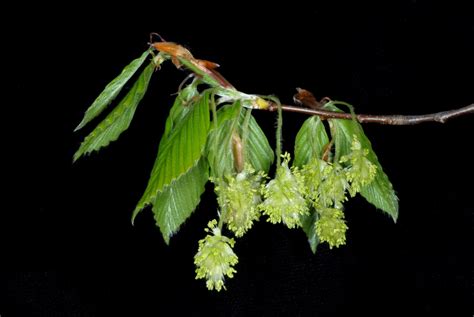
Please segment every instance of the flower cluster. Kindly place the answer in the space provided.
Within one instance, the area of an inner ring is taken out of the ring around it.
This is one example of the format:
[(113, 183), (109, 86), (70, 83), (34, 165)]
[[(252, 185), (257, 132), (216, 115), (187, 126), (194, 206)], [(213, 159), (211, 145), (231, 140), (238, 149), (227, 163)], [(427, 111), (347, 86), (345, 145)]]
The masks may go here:
[(346, 178), (351, 184), (350, 193), (353, 198), (357, 192), (360, 192), (361, 188), (371, 183), (375, 177), (377, 170), (377, 166), (370, 161), (367, 157), (369, 150), (367, 149), (363, 149), (356, 135), (354, 135), (351, 146), (351, 153), (340, 158), (340, 163), (348, 163), (349, 166), (345, 169)]
[(227, 176), (225, 181), (223, 180), (219, 182), (215, 189), (218, 196), (218, 201), (221, 208), (221, 213), (228, 228), (233, 231), (236, 237), (242, 237), (252, 226), (254, 221), (258, 220), (260, 216), (258, 205), (261, 201), (261, 193), (262, 181), (265, 177), (264, 172), (256, 173), (250, 165), (246, 165), (243, 171), (233, 176)]
[(345, 233), (348, 228), (344, 220), (344, 214), (341, 209), (331, 208), (324, 208), (319, 210), (319, 218), (315, 224), (316, 232), (318, 235), (321, 242), (327, 242), (330, 248), (337, 247), (346, 243), (346, 238)]
[(330, 163), (316, 157), (312, 158), (307, 164), (302, 167), (301, 174), (306, 188), (305, 197), (312, 205), (318, 213), (318, 219), (315, 224), (316, 231), (321, 241), (329, 244), (330, 248), (339, 246), (345, 243), (345, 234), (348, 228), (344, 221), (343, 204), (347, 199), (347, 192), (353, 197), (357, 193), (365, 186), (371, 183), (375, 177), (377, 170), (377, 166), (370, 161), (367, 157), (369, 150), (363, 149), (356, 135), (354, 135), (351, 145), (351, 153), (345, 155), (337, 162)]
[(211, 180), (214, 182), (220, 208), (220, 225), (216, 220), (210, 221), (206, 230), (209, 234), (199, 242), (199, 249), (194, 259), (197, 279), (205, 279), (208, 290), (218, 290), (225, 289), (224, 283), (225, 277), (232, 278), (236, 271), (234, 267), (239, 260), (233, 250), (234, 240), (220, 234), (223, 223), (237, 237), (242, 237), (260, 217), (262, 212), (272, 224), (283, 223), (289, 228), (301, 227), (304, 216), (310, 215), (310, 208), (317, 213), (314, 228), (321, 242), (326, 242), (331, 249), (345, 244), (347, 227), (344, 217), (343, 203), (348, 199), (348, 195), (353, 196), (373, 181), (377, 172), (377, 166), (368, 159), (369, 150), (363, 148), (355, 134), (351, 144), (351, 152), (341, 157), (340, 161), (330, 162), (315, 156), (300, 168), (289, 167), (290, 157), (288, 153), (282, 155), (282, 164), (277, 167), (274, 179), (263, 185), (266, 175), (262, 172), (256, 172), (250, 165), (246, 165), (242, 172)]
[(342, 208), (343, 201), (347, 200), (345, 193), (350, 187), (345, 175), (344, 171), (341, 165), (337, 163), (332, 164), (318, 158), (313, 158), (307, 165), (303, 166), (301, 173), (304, 177), (305, 185), (308, 189), (306, 197), (311, 201), (316, 208), (325, 207), (329, 207)]
[(217, 220), (213, 220), (209, 222), (208, 226), (205, 230), (210, 233), (203, 239), (199, 240), (199, 248), (197, 253), (194, 258), (194, 262), (196, 266), (196, 279), (206, 279), (206, 285), (209, 290), (215, 290), (219, 291), (223, 288), (225, 289), (224, 281), (225, 276), (232, 278), (236, 270), (232, 267), (238, 263), (238, 258), (232, 249), (235, 243), (233, 239), (221, 235), (221, 231), (217, 226)]
[(260, 206), (265, 215), (269, 216), (268, 221), (275, 224), (282, 222), (289, 228), (294, 228), (301, 225), (301, 216), (309, 214), (309, 208), (304, 196), (305, 188), (303, 178), (299, 171), (296, 168), (290, 169), (288, 165), (291, 156), (287, 153), (281, 157), (284, 159), (281, 165), (277, 167), (275, 178), (268, 183), (264, 189), (264, 201)]

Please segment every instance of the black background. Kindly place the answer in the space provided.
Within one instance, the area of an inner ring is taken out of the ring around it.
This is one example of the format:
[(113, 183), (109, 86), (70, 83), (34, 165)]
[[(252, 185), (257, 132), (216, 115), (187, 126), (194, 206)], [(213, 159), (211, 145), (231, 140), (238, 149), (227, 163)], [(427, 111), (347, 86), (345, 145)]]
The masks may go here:
[[(355, 104), (357, 112), (379, 114), (420, 114), (461, 107), (474, 101), (473, 81), (474, 27), (471, 10), (451, 4), (440, 5), (419, 1), (401, 1), (394, 4), (363, 5), (334, 2), (309, 6), (293, 3), (261, 9), (251, 6), (198, 4), (191, 7), (184, 3), (168, 9), (160, 4), (116, 3), (109, 10), (70, 4), (19, 8), (12, 12), (15, 21), (7, 28), (11, 57), (5, 63), (13, 67), (13, 105), (23, 119), (13, 120), (11, 134), (18, 138), (11, 150), (22, 163), (11, 186), (19, 196), (12, 207), (2, 212), (0, 245), (4, 267), (0, 276), (0, 316), (100, 316), (122, 314), (133, 316), (167, 315), (277, 315), (310, 316), (345, 315), (358, 313), (387, 315), (443, 313), (452, 316), (472, 315), (472, 165), (473, 116), (467, 116), (442, 124), (433, 123), (403, 127), (368, 124), (364, 127), (400, 198), (400, 216), (397, 224), (358, 197), (345, 206), (349, 228), (346, 246), (332, 251), (322, 244), (313, 256), (302, 232), (260, 221), (244, 238), (237, 240), (238, 274), (226, 283), (228, 290), (220, 293), (208, 292), (202, 280), (195, 281), (193, 258), (207, 222), (217, 214), (212, 190), (203, 195), (201, 205), (166, 247), (149, 209), (141, 214), (133, 227), (130, 223), (131, 212), (142, 194), (155, 157), (159, 138), (176, 88), (186, 74), (167, 64), (155, 76), (129, 130), (109, 147), (72, 165), (72, 155), (91, 126), (78, 133), (72, 133), (85, 111), (104, 86), (147, 47), (148, 34), (154, 31), (189, 48), (196, 57), (219, 62), (222, 74), (242, 92), (278, 95), (284, 103), (290, 103), (295, 87), (305, 87), (320, 97), (326, 96)], [(294, 137), (305, 117), (297, 114), (284, 114), (284, 149), (292, 151)], [(254, 112), (273, 143), (274, 114)]]

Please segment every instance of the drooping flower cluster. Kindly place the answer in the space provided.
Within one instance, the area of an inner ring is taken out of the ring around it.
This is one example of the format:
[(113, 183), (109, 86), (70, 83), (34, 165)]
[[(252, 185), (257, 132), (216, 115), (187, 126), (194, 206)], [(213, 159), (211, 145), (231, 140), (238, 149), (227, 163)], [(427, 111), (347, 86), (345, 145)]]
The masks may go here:
[(288, 228), (294, 228), (301, 225), (301, 216), (309, 214), (309, 208), (304, 196), (305, 188), (302, 176), (299, 171), (295, 168), (290, 169), (288, 165), (291, 156), (287, 153), (283, 157), (283, 161), (281, 165), (277, 167), (275, 178), (268, 183), (264, 189), (264, 201), (260, 206), (264, 214), (269, 216), (268, 221), (275, 224), (283, 222)]
[(235, 241), (231, 238), (226, 237), (221, 234), (221, 230), (217, 226), (217, 220), (213, 220), (208, 223), (208, 228), (204, 231), (211, 233), (199, 241), (199, 248), (197, 253), (194, 258), (194, 262), (196, 266), (196, 279), (206, 279), (206, 285), (209, 290), (218, 290), (225, 289), (224, 281), (226, 276), (232, 278), (236, 271), (233, 267), (238, 263), (238, 258), (232, 248), (234, 247)]
[(334, 208), (325, 208), (318, 210), (319, 218), (315, 224), (316, 231), (318, 235), (321, 242), (327, 242), (330, 248), (337, 247), (346, 243), (346, 238), (345, 233), (348, 228), (344, 220), (344, 214), (342, 210)]
[(196, 279), (205, 279), (208, 290), (218, 290), (225, 289), (224, 282), (226, 277), (232, 278), (235, 272), (234, 266), (239, 260), (233, 250), (234, 240), (222, 235), (220, 227), (224, 224), (237, 237), (242, 237), (253, 225), (263, 212), (271, 223), (283, 223), (289, 228), (301, 227), (303, 216), (310, 216), (310, 210), (317, 213), (314, 229), (321, 242), (326, 242), (331, 249), (345, 244), (348, 227), (344, 220), (343, 203), (348, 199), (348, 195), (353, 196), (363, 188), (372, 182), (377, 172), (377, 166), (368, 159), (369, 150), (363, 148), (355, 134), (351, 144), (351, 152), (341, 157), (340, 161), (330, 162), (314, 156), (301, 168), (289, 167), (290, 157), (288, 153), (282, 156), (282, 164), (277, 167), (274, 179), (263, 185), (266, 175), (262, 172), (256, 172), (250, 165), (246, 165), (242, 172), (212, 180), (216, 185), (215, 189), (220, 207), (220, 224), (218, 228), (216, 220), (211, 221), (206, 230), (209, 234), (199, 242), (199, 249), (195, 257)]
[(243, 171), (233, 176), (227, 176), (226, 179), (219, 182), (215, 189), (218, 196), (218, 201), (221, 208), (221, 213), (228, 228), (233, 231), (236, 237), (242, 237), (252, 226), (254, 221), (258, 220), (260, 216), (260, 212), (258, 205), (261, 201), (261, 192), (262, 182), (265, 177), (263, 172), (256, 173), (250, 165), (246, 165)]
[(303, 167), (301, 173), (304, 176), (305, 186), (309, 189), (306, 196), (316, 208), (329, 207), (342, 208), (343, 201), (347, 200), (345, 193), (350, 187), (345, 175), (344, 171), (341, 165), (337, 163), (332, 164), (318, 158), (313, 158), (308, 164)]
[(348, 228), (345, 223), (343, 209), (343, 204), (347, 199), (347, 192), (353, 197), (356, 193), (360, 192), (363, 187), (371, 183), (375, 177), (377, 170), (377, 166), (370, 161), (367, 157), (369, 150), (363, 149), (356, 135), (354, 135), (351, 145), (351, 153), (345, 155), (337, 162), (330, 163), (314, 156), (301, 170), (301, 174), (306, 188), (305, 197), (315, 209), (319, 217), (315, 224), (316, 231), (321, 241), (329, 244), (330, 248), (339, 246), (346, 243), (345, 234)]
[(351, 146), (351, 153), (340, 158), (340, 163), (348, 163), (349, 166), (345, 169), (346, 179), (351, 183), (350, 192), (351, 196), (354, 197), (356, 193), (360, 191), (363, 187), (371, 183), (375, 177), (377, 170), (377, 166), (370, 161), (367, 157), (369, 150), (367, 149), (363, 149), (356, 135), (354, 134)]

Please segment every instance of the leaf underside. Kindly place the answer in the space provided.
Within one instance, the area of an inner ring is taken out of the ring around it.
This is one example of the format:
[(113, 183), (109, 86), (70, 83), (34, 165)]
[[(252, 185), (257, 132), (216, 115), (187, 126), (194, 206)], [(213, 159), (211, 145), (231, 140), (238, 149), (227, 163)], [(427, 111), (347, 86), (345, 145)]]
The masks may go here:
[(96, 99), (93, 103), (87, 110), (84, 117), (80, 123), (75, 129), (75, 131), (79, 130), (105, 110), (108, 105), (115, 99), (120, 92), (123, 87), (134, 74), (143, 63), (151, 51), (147, 50), (138, 58), (134, 60), (122, 70), (121, 74), (109, 83), (102, 92)]
[[(342, 156), (351, 153), (351, 144), (354, 133), (358, 138), (362, 147), (369, 150), (367, 158), (377, 166), (377, 172), (373, 181), (368, 185), (362, 188), (360, 194), (370, 203), (390, 215), (396, 223), (398, 216), (398, 199), (392, 185), (384, 171), (373, 149), (370, 141), (365, 134), (361, 125), (356, 121), (352, 120), (334, 119), (329, 119), (334, 128), (335, 134), (334, 136), (336, 148), (335, 159), (338, 159)], [(341, 110), (333, 105), (327, 105), (328, 110), (339, 111)]]
[(127, 130), (132, 120), (137, 107), (146, 92), (150, 80), (154, 70), (154, 66), (151, 64), (146, 67), (125, 97), (121, 101), (107, 116), (84, 140), (77, 151), (74, 155), (74, 161), (75, 161), (85, 154), (88, 154), (101, 148), (106, 146), (111, 142), (117, 140), (121, 133)]
[(207, 183), (209, 175), (209, 167), (205, 159), (201, 158), (196, 165), (187, 172), (167, 186), (163, 190), (157, 194), (153, 204), (154, 217), (166, 243), (169, 244), (170, 237), (179, 230), (179, 228), (192, 213), (199, 203), (201, 194), (205, 191), (205, 184)]
[(137, 214), (147, 205), (153, 202), (158, 193), (162, 191), (173, 181), (177, 179), (189, 171), (192, 167), (196, 165), (204, 150), (210, 124), (209, 105), (210, 92), (206, 90), (195, 103), (188, 104), (189, 109), (186, 113), (169, 133), (168, 138), (160, 143), (158, 154), (153, 167), (147, 187), (142, 197), (138, 203), (132, 215), (132, 223)]

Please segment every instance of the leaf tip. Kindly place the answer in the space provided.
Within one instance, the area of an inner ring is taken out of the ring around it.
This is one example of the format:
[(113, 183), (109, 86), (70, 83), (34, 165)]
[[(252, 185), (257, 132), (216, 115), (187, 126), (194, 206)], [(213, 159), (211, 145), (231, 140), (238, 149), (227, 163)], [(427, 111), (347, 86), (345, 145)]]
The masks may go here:
[(170, 236), (164, 233), (163, 234), (163, 238), (167, 246), (169, 246), (170, 242)]
[(394, 223), (396, 224), (397, 222), (399, 213), (398, 212), (398, 205), (397, 208), (390, 214)]
[(140, 208), (135, 208), (135, 211), (134, 209), (131, 219), (131, 223), (133, 227), (134, 225), (134, 224), (136, 217), (142, 209)]
[(85, 120), (81, 121), (78, 125), (73, 131), (74, 132), (76, 132), (84, 127), (85, 124), (84, 121)]
[(82, 156), (82, 152), (81, 154), (79, 151), (74, 154), (72, 162), (73, 164), (77, 162), (77, 160)]

